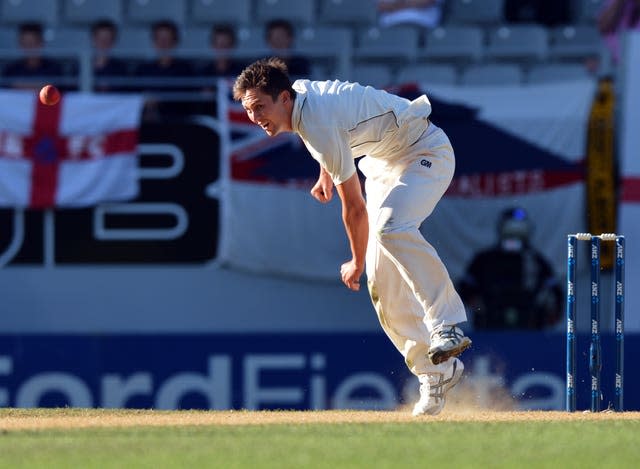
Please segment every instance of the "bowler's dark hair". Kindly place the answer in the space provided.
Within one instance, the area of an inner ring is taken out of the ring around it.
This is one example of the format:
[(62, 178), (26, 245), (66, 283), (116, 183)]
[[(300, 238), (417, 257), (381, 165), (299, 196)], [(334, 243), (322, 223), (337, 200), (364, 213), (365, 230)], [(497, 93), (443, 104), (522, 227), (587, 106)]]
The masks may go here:
[(275, 101), (282, 91), (289, 91), (292, 99), (296, 97), (296, 92), (292, 87), (292, 83), (285, 63), (282, 59), (275, 57), (259, 60), (246, 67), (236, 79), (233, 88), (233, 96), (235, 100), (240, 101), (243, 97), (247, 90), (256, 89), (268, 95)]

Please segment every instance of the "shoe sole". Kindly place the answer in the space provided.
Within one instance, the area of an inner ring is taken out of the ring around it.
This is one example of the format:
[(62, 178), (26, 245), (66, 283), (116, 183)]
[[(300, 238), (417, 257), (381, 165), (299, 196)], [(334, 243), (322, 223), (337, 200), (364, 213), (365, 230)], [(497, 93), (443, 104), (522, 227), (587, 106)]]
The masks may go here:
[(435, 365), (442, 363), (452, 357), (457, 357), (463, 353), (467, 349), (471, 346), (472, 342), (470, 339), (466, 338), (465, 337), (466, 341), (462, 341), (458, 346), (452, 349), (448, 350), (441, 350), (429, 351), (428, 355), (431, 362)]

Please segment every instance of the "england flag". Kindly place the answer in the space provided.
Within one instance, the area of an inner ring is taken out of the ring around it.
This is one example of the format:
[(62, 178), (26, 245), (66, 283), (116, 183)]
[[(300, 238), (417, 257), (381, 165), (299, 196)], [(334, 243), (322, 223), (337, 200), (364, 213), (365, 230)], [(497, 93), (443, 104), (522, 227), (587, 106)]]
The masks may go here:
[(65, 94), (57, 105), (50, 106), (40, 103), (36, 92), (1, 90), (0, 96), (0, 205), (4, 207), (43, 209), (55, 207), (87, 207), (101, 202), (127, 200), (137, 196), (139, 189), (137, 151), (138, 135), (142, 106), (141, 96), (71, 93)]

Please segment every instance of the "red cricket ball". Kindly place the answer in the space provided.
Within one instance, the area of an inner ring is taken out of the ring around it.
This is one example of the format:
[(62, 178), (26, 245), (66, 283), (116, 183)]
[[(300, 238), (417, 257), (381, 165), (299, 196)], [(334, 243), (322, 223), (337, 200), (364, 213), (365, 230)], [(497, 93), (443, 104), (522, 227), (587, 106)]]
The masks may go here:
[(54, 105), (58, 103), (61, 96), (59, 90), (55, 86), (48, 84), (43, 87), (40, 91), (39, 96), (40, 101), (46, 105)]

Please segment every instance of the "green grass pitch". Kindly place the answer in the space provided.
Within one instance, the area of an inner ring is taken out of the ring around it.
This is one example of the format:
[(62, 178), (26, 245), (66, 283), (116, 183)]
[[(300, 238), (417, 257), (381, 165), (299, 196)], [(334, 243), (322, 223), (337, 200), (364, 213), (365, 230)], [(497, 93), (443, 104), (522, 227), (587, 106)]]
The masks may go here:
[(238, 468), (431, 468), (538, 467), (615, 468), (638, 467), (640, 459), (640, 413), (607, 414), (608, 416), (534, 412), (505, 413), (497, 412), (474, 416), (424, 418), (414, 419), (401, 412), (287, 412), (125, 411), (62, 409), (0, 409), (0, 468)]

